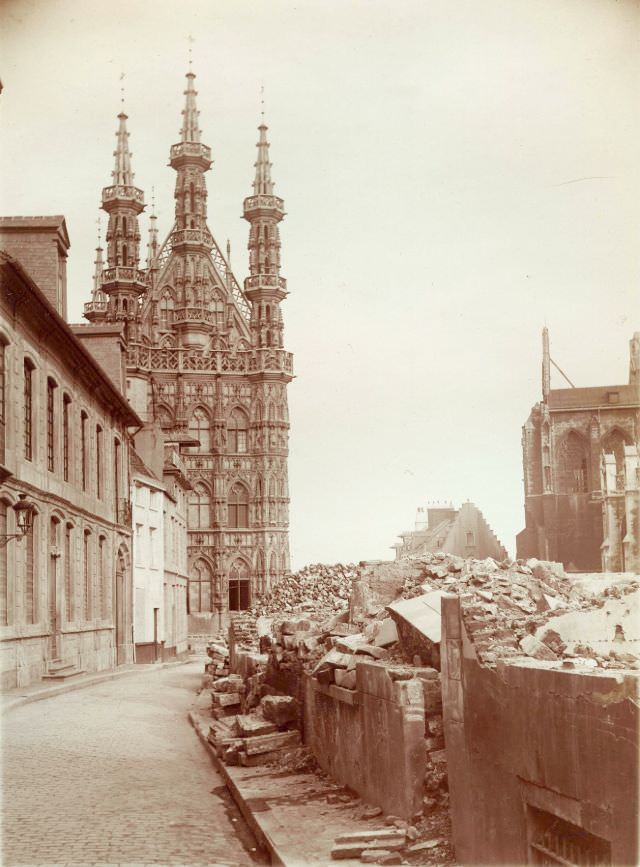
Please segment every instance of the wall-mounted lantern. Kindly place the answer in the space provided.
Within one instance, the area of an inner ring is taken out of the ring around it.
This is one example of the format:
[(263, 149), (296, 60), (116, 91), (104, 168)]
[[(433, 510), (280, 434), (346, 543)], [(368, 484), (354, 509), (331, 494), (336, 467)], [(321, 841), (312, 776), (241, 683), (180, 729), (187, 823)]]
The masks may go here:
[(19, 532), (11, 534), (0, 535), (0, 547), (6, 546), (10, 539), (16, 538), (20, 539), (30, 531), (33, 525), (33, 518), (36, 511), (35, 505), (28, 500), (25, 494), (20, 494), (18, 502), (13, 507), (16, 514), (16, 524)]

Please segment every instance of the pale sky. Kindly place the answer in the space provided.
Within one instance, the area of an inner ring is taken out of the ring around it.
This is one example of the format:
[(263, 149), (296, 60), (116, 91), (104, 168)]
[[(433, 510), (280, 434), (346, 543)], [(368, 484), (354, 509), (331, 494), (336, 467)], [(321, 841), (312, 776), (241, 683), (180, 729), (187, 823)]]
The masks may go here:
[(286, 347), (294, 353), (296, 378), (289, 389), (290, 415), (291, 548), (293, 565), (390, 557), (398, 532), (412, 527), (416, 508), (432, 500), (475, 501), (511, 555), (524, 521), (520, 429), (540, 393), (540, 332), (547, 322), (554, 358), (578, 386), (627, 382), (629, 338), (640, 326), (640, 111), (640, 2), (603, 0), (190, 0), (184, 3), (132, 0), (2, 0), (0, 27), (3, 64), (0, 122), (3, 169), (0, 190), (3, 214), (65, 214), (71, 240), (69, 267), (69, 318), (78, 322), (91, 288), (101, 187), (109, 184), (123, 70), (135, 179), (150, 201), (154, 184), (162, 239), (172, 225), (174, 172), (167, 166), (170, 145), (178, 140), (189, 35), (193, 35), (193, 56), (203, 141), (212, 147), (215, 164), (208, 176), (209, 226), (221, 247), (230, 239), (235, 276), (246, 277), (248, 225), (238, 217), (253, 176), (262, 83), (275, 178), (288, 214), (281, 228), (283, 270), (291, 294), (283, 305)]

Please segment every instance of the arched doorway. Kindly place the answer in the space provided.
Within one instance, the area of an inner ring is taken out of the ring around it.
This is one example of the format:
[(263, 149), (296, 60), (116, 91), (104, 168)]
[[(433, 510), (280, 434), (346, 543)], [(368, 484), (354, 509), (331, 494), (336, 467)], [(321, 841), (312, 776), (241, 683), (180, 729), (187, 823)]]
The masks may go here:
[(249, 568), (244, 560), (237, 558), (231, 565), (229, 572), (229, 611), (239, 611), (248, 609), (251, 601), (250, 584), (250, 572)]

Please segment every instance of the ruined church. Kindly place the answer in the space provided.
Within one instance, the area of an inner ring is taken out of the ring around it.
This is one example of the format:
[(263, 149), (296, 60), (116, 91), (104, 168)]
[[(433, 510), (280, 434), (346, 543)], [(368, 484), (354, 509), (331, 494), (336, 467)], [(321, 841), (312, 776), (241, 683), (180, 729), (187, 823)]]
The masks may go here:
[(243, 215), (249, 224), (249, 273), (241, 288), (232, 272), (228, 245), (225, 256), (208, 225), (206, 174), (212, 166), (211, 148), (201, 141), (193, 71), (188, 70), (180, 141), (170, 147), (170, 167), (176, 172), (174, 224), (162, 245), (158, 240), (157, 218), (151, 213), (146, 266), (141, 268), (139, 217), (145, 208), (143, 191), (134, 185), (125, 112), (120, 112), (112, 182), (102, 190), (102, 208), (108, 215), (105, 261), (98, 245), (92, 296), (83, 313), (95, 335), (118, 336), (129, 402), (149, 428), (161, 429), (166, 448), (181, 453), (190, 486), (188, 512), (188, 605), (190, 633), (206, 633), (223, 625), (229, 611), (247, 609), (255, 595), (289, 572), (287, 455), (289, 422), (286, 388), (293, 377), (291, 354), (284, 350), (281, 304), (287, 294), (286, 281), (280, 274), (279, 222), (284, 218), (284, 201), (274, 194), (266, 126), (260, 124), (252, 194), (244, 199)]

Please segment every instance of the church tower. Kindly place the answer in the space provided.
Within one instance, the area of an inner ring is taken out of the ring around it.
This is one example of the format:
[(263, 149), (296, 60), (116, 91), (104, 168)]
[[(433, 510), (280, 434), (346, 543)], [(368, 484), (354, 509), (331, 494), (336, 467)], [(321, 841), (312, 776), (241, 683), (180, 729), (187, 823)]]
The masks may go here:
[(126, 127), (127, 116), (122, 110), (118, 116), (119, 124), (116, 149), (114, 153), (115, 163), (112, 173), (112, 184), (102, 189), (102, 209), (108, 213), (107, 240), (107, 267), (102, 270), (101, 280), (97, 277), (102, 261), (102, 248), (97, 248), (96, 273), (91, 303), (85, 306), (85, 316), (92, 322), (124, 322), (127, 336), (135, 339), (138, 329), (140, 299), (146, 291), (145, 273), (139, 269), (140, 239), (138, 216), (144, 209), (144, 192), (133, 185), (134, 176), (131, 166), (131, 154), (129, 150), (129, 134)]
[[(144, 206), (142, 192), (134, 187), (124, 114), (120, 115), (114, 185), (103, 190), (103, 208), (108, 211), (107, 265), (95, 281), (92, 302), (84, 307), (90, 321), (127, 321), (127, 398), (143, 420), (160, 425), (168, 441), (180, 448), (190, 484), (188, 515), (188, 605), (190, 634), (214, 632), (224, 625), (229, 611), (247, 609), (256, 597), (289, 573), (288, 516), (288, 429), (287, 385), (293, 379), (292, 356), (283, 349), (283, 322), (280, 306), (286, 295), (286, 282), (280, 275), (279, 223), (284, 216), (284, 202), (274, 195), (266, 125), (260, 125), (253, 194), (244, 200), (244, 216), (249, 223), (249, 274), (242, 289), (231, 270), (229, 246), (225, 257), (207, 223), (207, 173), (212, 165), (211, 147), (202, 143), (194, 73), (188, 69), (179, 142), (170, 147), (170, 166), (175, 172), (175, 221), (163, 244), (158, 244), (156, 213), (150, 216), (146, 272), (138, 271), (139, 241), (137, 218)], [(102, 269), (100, 250), (96, 269)]]

